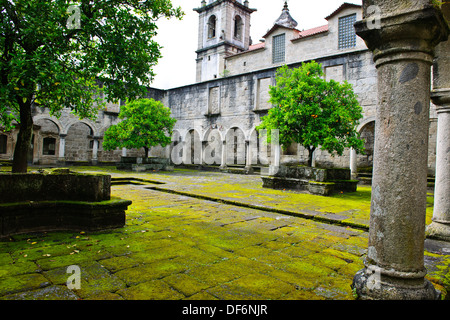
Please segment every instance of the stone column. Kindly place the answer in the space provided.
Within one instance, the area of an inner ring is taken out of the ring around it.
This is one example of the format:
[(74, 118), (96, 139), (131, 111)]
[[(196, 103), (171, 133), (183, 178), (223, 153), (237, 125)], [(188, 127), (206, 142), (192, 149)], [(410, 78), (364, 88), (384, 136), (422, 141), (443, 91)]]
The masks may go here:
[(222, 142), (221, 158), (221, 162), (220, 169), (226, 169), (227, 167), (227, 153), (226, 146), (227, 148), (226, 142), (224, 139)]
[(182, 146), (182, 164), (191, 164), (191, 162), (190, 151), (188, 154), (188, 147), (190, 150), (191, 146), (189, 143), (189, 146), (185, 140), (181, 142)]
[(59, 149), (58, 163), (63, 164), (65, 163), (65, 139), (67, 135), (65, 134), (60, 134), (60, 138)]
[(450, 90), (449, 88), (447, 100), (448, 99), (447, 105), (438, 107), (437, 109), (438, 117), (437, 140), (436, 167), (436, 175), (434, 199), (434, 209), (432, 222), (427, 229), (427, 234), (441, 240), (450, 241), (450, 134)]
[(247, 140), (245, 141), (246, 145), (246, 165), (245, 167), (246, 173), (251, 173), (253, 172), (252, 165), (252, 153), (250, 140)]
[(357, 153), (355, 149), (351, 148), (350, 151), (350, 165), (351, 175), (351, 179), (356, 179), (358, 174), (357, 171)]
[[(205, 162), (204, 159), (205, 155), (205, 151), (208, 141), (200, 141), (200, 147), (199, 164), (199, 169), (201, 169), (201, 168)], [(196, 158), (197, 157), (193, 158), (196, 159)]]
[(97, 137), (94, 137), (93, 143), (92, 158), (91, 163), (94, 165), (98, 164), (98, 147), (99, 141)]
[[(434, 210), (432, 222), (427, 229), (427, 234), (441, 240), (450, 241), (450, 134), (450, 40), (439, 44), (436, 48), (435, 53), (436, 57), (434, 63), (432, 101), (437, 107), (437, 138), (436, 161), (436, 175), (434, 199)], [(441, 8), (448, 22), (450, 19), (450, 1), (447, 1)]]
[(270, 176), (274, 176), (279, 172), (281, 161), (281, 145), (278, 143), (271, 143), (271, 158), (272, 162), (270, 164), (268, 174)]
[[(426, 0), (406, 2), (401, 0), (368, 0), (363, 2), (365, 20), (355, 23), (356, 33), (364, 39), (373, 54), (378, 73), (378, 105), (376, 115), (376, 129), (370, 222), (368, 254), (364, 261), (365, 267), (355, 275), (352, 286), (360, 299), (437, 299), (439, 294), (425, 277), (424, 250), (427, 179), (428, 138), (431, 73), (434, 47), (441, 41), (447, 40), (449, 30), (440, 10), (435, 8)], [(380, 22), (381, 28), (376, 29), (367, 17), (370, 5), (376, 5), (381, 13)]]
[(122, 157), (126, 157), (127, 155), (127, 148), (122, 148)]

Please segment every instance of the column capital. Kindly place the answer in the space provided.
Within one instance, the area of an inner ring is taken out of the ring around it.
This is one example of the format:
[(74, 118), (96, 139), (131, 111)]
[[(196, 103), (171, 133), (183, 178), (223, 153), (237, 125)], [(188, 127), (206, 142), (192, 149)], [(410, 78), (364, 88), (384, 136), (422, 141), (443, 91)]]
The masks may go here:
[(432, 101), (437, 107), (437, 112), (449, 112), (450, 106), (450, 88), (447, 88), (443, 89), (434, 89), (431, 93), (431, 97)]
[(422, 60), (432, 64), (434, 52), (434, 47), (439, 43), (447, 40), (450, 32), (448, 25), (441, 11), (430, 5), (415, 10), (406, 12), (398, 12), (394, 11), (386, 12), (381, 11), (380, 24), (380, 28), (372, 27), (368, 18), (355, 23), (355, 29), (357, 34), (365, 41), (367, 46), (374, 53), (374, 60), (377, 66), (397, 60)]

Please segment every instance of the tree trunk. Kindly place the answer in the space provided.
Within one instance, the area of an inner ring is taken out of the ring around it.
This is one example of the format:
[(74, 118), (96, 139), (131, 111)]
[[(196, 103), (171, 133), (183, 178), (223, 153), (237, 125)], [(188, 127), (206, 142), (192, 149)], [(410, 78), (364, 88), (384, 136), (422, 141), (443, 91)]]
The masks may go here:
[(147, 159), (149, 154), (149, 149), (150, 148), (144, 147), (145, 153), (145, 159)]
[[(12, 169), (12, 173), (26, 173), (28, 164), (27, 163), (28, 154), (31, 142), (33, 125), (33, 121), (31, 111), (31, 104), (22, 102), (18, 105), (20, 105), (20, 126), (16, 144), (14, 154)], [(26, 101), (30, 101), (30, 99)]]
[(314, 147), (309, 147), (308, 150), (308, 167), (312, 167), (313, 159), (313, 157), (315, 149)]

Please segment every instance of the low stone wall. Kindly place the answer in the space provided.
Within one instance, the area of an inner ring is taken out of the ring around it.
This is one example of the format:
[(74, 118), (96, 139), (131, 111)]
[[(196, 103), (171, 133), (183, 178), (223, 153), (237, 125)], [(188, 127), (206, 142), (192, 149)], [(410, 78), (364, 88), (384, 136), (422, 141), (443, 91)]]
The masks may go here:
[(138, 172), (143, 171), (173, 171), (174, 167), (170, 163), (170, 159), (165, 158), (153, 157), (146, 158), (134, 157), (121, 157), (121, 161), (116, 164), (116, 168), (120, 170), (126, 170)]
[(6, 237), (21, 233), (68, 230), (79, 231), (94, 231), (124, 227), (126, 218), (125, 212), (132, 201), (110, 197), (111, 176), (102, 174), (81, 174), (71, 172), (67, 169), (56, 169), (39, 173), (16, 174), (6, 173), (0, 174), (0, 237)]
[(58, 200), (95, 202), (109, 200), (110, 196), (111, 176), (102, 174), (84, 174), (71, 172), (67, 169), (57, 169), (40, 173), (30, 173), (22, 174), (0, 173), (0, 203), (6, 203), (28, 201), (39, 201)]
[(125, 226), (126, 217), (125, 212), (127, 208), (132, 202), (128, 200), (116, 199), (106, 201), (96, 202), (54, 201), (27, 202), (0, 204), (0, 237), (6, 237), (18, 234), (34, 232), (67, 231), (97, 231), (118, 228)]

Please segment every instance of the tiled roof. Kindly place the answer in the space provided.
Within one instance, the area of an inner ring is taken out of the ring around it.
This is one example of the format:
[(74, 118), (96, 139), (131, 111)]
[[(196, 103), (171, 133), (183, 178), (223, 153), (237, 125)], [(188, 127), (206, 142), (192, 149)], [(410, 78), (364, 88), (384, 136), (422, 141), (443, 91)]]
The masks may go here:
[(362, 8), (362, 6), (361, 5), (353, 4), (345, 2), (337, 9), (331, 14), (324, 19), (328, 20), (337, 14), (341, 11), (347, 8)]
[(257, 50), (265, 47), (265, 43), (263, 42), (261, 42), (250, 46), (248, 50), (249, 51)]
[(330, 29), (328, 29), (328, 25), (324, 25), (322, 26), (316, 27), (311, 29), (300, 31), (300, 32), (297, 38), (292, 39), (292, 41), (301, 39), (316, 35), (322, 33), (326, 32)]

